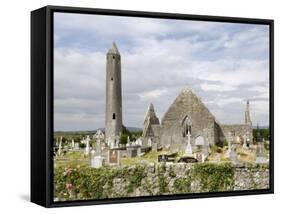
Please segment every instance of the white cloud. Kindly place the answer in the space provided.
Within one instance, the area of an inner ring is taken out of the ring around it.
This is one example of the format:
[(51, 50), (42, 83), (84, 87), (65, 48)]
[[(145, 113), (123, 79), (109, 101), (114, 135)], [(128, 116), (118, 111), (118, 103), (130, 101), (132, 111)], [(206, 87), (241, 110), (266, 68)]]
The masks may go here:
[(149, 92), (140, 93), (139, 96), (142, 100), (151, 100), (160, 98), (167, 93), (167, 89), (155, 89), (157, 90), (147, 91)]
[(202, 85), (201, 83), (201, 88), (205, 91), (217, 91), (221, 92), (226, 91), (232, 91), (238, 88), (235, 87), (230, 85), (222, 84), (211, 84), (203, 83)]
[[(266, 52), (266, 38), (260, 29), (254, 28), (232, 31), (227, 29), (225, 24), (219, 23), (193, 22), (183, 25), (184, 21), (172, 24), (168, 21), (143, 19), (110, 18), (86, 16), (76, 16), (72, 14), (64, 15), (56, 18), (56, 43), (63, 42), (67, 35), (73, 39), (60, 46), (55, 48), (55, 129), (92, 129), (104, 126), (105, 95), (105, 56), (107, 47), (96, 50), (81, 48), (70, 44), (83, 43), (86, 35), (86, 45), (94, 47), (104, 43), (110, 44), (115, 37), (123, 39), (118, 45), (122, 59), (122, 83), (124, 124), (130, 126), (142, 127), (144, 115), (150, 102), (154, 104), (156, 112), (160, 119), (183, 87), (190, 86), (218, 119), (223, 123), (238, 123), (243, 122), (243, 118), (246, 100), (250, 98), (253, 111), (253, 120), (261, 123), (268, 124), (268, 99), (269, 77), (268, 73), (269, 66), (267, 57), (261, 58), (260, 53)], [(98, 35), (100, 39), (91, 43), (87, 40)], [(71, 36), (75, 32), (80, 35)], [(127, 39), (131, 43), (126, 43)]]

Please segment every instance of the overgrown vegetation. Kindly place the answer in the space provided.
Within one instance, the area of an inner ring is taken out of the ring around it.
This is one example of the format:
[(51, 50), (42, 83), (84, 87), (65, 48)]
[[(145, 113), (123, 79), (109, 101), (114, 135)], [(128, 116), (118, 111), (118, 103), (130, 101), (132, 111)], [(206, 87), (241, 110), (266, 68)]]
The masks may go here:
[(200, 188), (202, 192), (217, 192), (229, 190), (232, 190), (234, 186), (234, 169), (231, 165), (230, 163), (216, 164), (211, 164), (205, 163), (207, 164), (197, 164), (194, 166), (193, 177), (198, 181)]
[[(64, 166), (56, 166), (54, 169), (54, 198), (59, 201), (70, 200), (100, 199), (112, 197), (124, 197), (134, 195), (137, 188), (139, 188), (151, 195), (154, 191), (156, 195), (169, 194), (176, 194), (196, 192), (216, 192), (233, 190), (234, 184), (234, 169), (229, 163), (219, 164), (194, 164), (192, 168), (186, 171), (184, 175), (178, 177), (174, 168), (165, 164), (160, 164), (156, 166), (155, 176), (158, 183), (148, 182), (147, 165), (137, 165), (133, 167), (104, 167), (97, 169), (86, 166), (74, 165), (66, 167)], [(168, 183), (173, 178), (172, 189), (169, 190)], [(116, 191), (116, 181), (119, 186), (121, 191)]]
[(165, 171), (166, 173), (166, 166), (164, 163), (160, 165), (159, 164), (157, 168), (158, 176), (158, 183), (159, 189), (158, 194), (162, 194), (167, 192), (168, 190), (167, 184), (168, 184), (166, 180)]
[(187, 171), (185, 175), (181, 177), (176, 179), (174, 183), (174, 193), (192, 193), (192, 183), (197, 187), (193, 187), (194, 188), (200, 190), (200, 192), (218, 192), (230, 190), (233, 190), (234, 186), (234, 169), (230, 163), (216, 164), (202, 163), (204, 164), (195, 164), (193, 170)]
[[(260, 136), (266, 140), (270, 140), (270, 131), (267, 127), (266, 129), (259, 129), (260, 135)], [(254, 142), (256, 142), (257, 136), (257, 129), (253, 129), (253, 134)]]

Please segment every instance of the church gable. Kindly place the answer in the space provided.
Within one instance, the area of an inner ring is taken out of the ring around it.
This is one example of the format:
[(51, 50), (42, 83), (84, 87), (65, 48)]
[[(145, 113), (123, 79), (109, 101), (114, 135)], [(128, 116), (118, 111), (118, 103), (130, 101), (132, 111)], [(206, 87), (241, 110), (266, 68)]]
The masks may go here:
[(175, 143), (183, 143), (185, 138), (188, 131), (189, 130), (191, 134), (191, 138), (194, 142), (196, 136), (204, 134), (206, 138), (213, 139), (214, 135), (214, 125), (215, 119), (214, 117), (207, 108), (198, 97), (194, 94), (192, 90), (185, 88), (178, 96), (165, 114), (162, 120), (161, 138), (161, 142), (167, 145)]
[(206, 106), (202, 103), (201, 99), (196, 96), (191, 89), (185, 88), (178, 96), (165, 114), (162, 120), (162, 125), (164, 125), (170, 122), (171, 121), (177, 121), (182, 124), (186, 117), (188, 116), (193, 122), (197, 123), (197, 125), (202, 126), (203, 126), (204, 122), (213, 122), (215, 118), (214, 117), (210, 112)]
[(157, 131), (153, 130), (153, 126), (160, 126), (160, 123), (158, 117), (156, 115), (153, 104), (150, 104), (146, 115), (144, 121), (143, 137), (154, 136), (156, 135), (156, 132), (159, 133), (158, 129)]

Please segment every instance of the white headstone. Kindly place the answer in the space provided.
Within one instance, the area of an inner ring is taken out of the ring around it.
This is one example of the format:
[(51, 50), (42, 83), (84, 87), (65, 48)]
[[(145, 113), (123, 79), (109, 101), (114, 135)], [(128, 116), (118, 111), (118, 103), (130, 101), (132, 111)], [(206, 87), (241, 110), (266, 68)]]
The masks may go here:
[(72, 148), (73, 150), (75, 146), (74, 139), (72, 139)]
[(195, 141), (195, 145), (199, 146), (203, 146), (205, 143), (204, 142), (204, 138), (201, 136), (197, 136), (199, 137), (196, 137)]
[(152, 139), (150, 138), (148, 138), (148, 147), (151, 147), (152, 145)]
[(131, 143), (130, 138), (128, 135), (127, 139), (127, 143), (130, 144)]
[(90, 146), (89, 142), (90, 140), (89, 136), (87, 136), (86, 141), (85, 154), (88, 155), (90, 151)]
[(226, 153), (228, 157), (230, 157), (231, 149), (231, 144), (232, 146), (231, 142), (232, 144), (232, 138), (233, 140), (232, 135), (230, 131), (228, 134), (229, 135), (228, 144), (228, 148), (227, 153)]
[(60, 156), (61, 155), (62, 143), (62, 137), (61, 135), (59, 144), (58, 155)]
[(137, 156), (140, 156), (141, 152), (141, 147), (138, 147), (137, 150)]
[(258, 142), (257, 151), (256, 157), (256, 161), (254, 161), (258, 164), (268, 163), (269, 162), (266, 157), (264, 151), (264, 142), (262, 141), (263, 142)]
[(79, 143), (77, 143), (79, 142), (75, 143), (74, 150), (79, 150)]
[(99, 168), (103, 166), (103, 157), (101, 156), (94, 156), (91, 160), (91, 167), (95, 168)]

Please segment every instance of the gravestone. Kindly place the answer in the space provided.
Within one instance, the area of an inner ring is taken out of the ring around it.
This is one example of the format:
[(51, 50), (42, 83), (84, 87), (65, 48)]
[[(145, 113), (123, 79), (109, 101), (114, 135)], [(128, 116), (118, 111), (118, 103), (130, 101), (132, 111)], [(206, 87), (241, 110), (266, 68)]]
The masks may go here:
[(59, 145), (58, 137), (57, 136), (55, 146), (58, 147)]
[(95, 168), (99, 168), (103, 166), (104, 164), (104, 158), (94, 150), (92, 150), (91, 153), (91, 167)]
[(196, 146), (201, 146), (205, 145), (204, 138), (202, 136), (198, 136), (197, 138), (196, 136), (195, 143)]
[(60, 156), (62, 151), (62, 137), (61, 135), (60, 139), (58, 151), (58, 156)]
[(168, 160), (168, 156), (164, 154), (160, 155), (158, 155), (158, 162), (167, 162)]
[(235, 151), (231, 151), (229, 155), (230, 161), (235, 164), (239, 163), (238, 157), (236, 152)]
[(90, 146), (89, 142), (90, 140), (89, 136), (87, 136), (85, 141), (86, 145), (85, 150), (85, 155), (88, 155), (90, 151)]
[(136, 141), (136, 145), (142, 146), (142, 142), (141, 138), (138, 138)]
[(79, 142), (75, 143), (74, 150), (79, 150), (79, 143), (77, 143)]
[(127, 152), (127, 156), (131, 158), (134, 157), (136, 157), (138, 154), (138, 147), (136, 146), (130, 146), (126, 148)]
[(109, 149), (108, 152), (108, 164), (111, 165), (119, 165), (120, 163), (120, 151), (119, 151), (115, 149)]
[(205, 160), (204, 154), (200, 152), (196, 153), (195, 152), (194, 157), (195, 159), (199, 161), (197, 162), (203, 163)]
[(158, 144), (157, 143), (153, 143), (151, 149), (151, 150), (155, 152), (156, 151), (158, 151)]
[(261, 164), (268, 163), (268, 161), (265, 155), (264, 146), (264, 142), (263, 140), (260, 142), (258, 142), (257, 148), (256, 161), (254, 161), (258, 164)]
[(99, 168), (103, 166), (103, 157), (101, 156), (94, 156), (92, 160), (91, 158), (91, 167), (95, 168)]
[(147, 142), (148, 147), (152, 147), (152, 139), (150, 138), (148, 138), (148, 144)]
[(247, 144), (247, 136), (245, 135), (243, 135), (243, 147), (244, 149), (248, 149)]
[(209, 155), (209, 146), (207, 143), (203, 146), (202, 151), (203, 155), (204, 153), (204, 158), (206, 159)]
[(233, 138), (231, 132), (228, 133), (229, 137), (229, 138), (227, 142), (228, 142), (228, 149), (226, 153), (226, 156), (229, 157), (230, 157), (231, 149), (232, 145), (231, 144), (233, 140)]
[(72, 139), (72, 145), (71, 143), (72, 150), (73, 150), (75, 146), (74, 139)]

